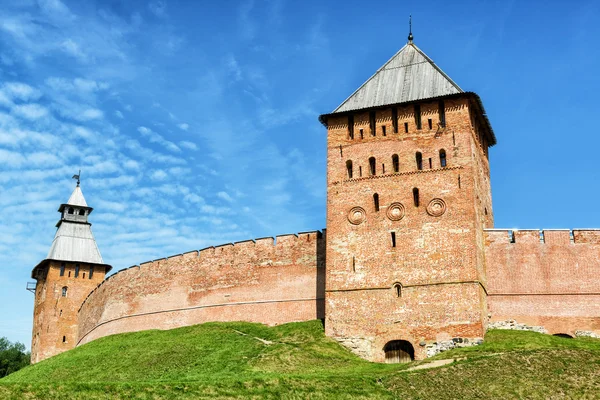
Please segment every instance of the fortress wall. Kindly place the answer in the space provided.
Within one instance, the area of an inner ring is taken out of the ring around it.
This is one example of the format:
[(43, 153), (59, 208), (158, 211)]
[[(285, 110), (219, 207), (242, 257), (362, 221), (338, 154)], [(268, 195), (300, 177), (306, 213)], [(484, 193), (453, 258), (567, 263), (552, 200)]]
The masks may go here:
[(275, 325), (290, 322), (324, 318), (325, 238), (321, 232), (316, 231), (271, 238), (264, 238), (211, 247), (145, 263), (122, 270), (108, 278), (92, 291), (79, 310), (79, 345), (110, 334), (151, 329), (169, 329), (211, 321), (247, 321)]
[(488, 306), (492, 322), (514, 319), (521, 323), (543, 326), (551, 333), (565, 333), (573, 335), (576, 330), (589, 330), (600, 333), (600, 255), (600, 230), (522, 230), (518, 231), (504, 230), (486, 230), (486, 257), (488, 292)]

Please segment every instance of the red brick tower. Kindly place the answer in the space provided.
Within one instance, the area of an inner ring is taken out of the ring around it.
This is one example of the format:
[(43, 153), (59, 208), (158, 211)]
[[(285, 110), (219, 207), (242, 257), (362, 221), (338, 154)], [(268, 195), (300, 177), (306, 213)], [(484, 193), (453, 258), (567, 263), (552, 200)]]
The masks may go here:
[(368, 360), (394, 362), (425, 358), (433, 343), (456, 338), (483, 338), (487, 318), (484, 257), (483, 229), (493, 227), (488, 150), (496, 141), (479, 97), (474, 93), (464, 92), (413, 43), (411, 35), (407, 44), (334, 111), (319, 118), (328, 129), (327, 220), (326, 332)]
[(36, 279), (31, 355), (31, 362), (35, 363), (75, 347), (78, 333), (78, 310), (84, 300), (89, 294), (104, 278), (111, 266), (104, 263), (95, 241), (88, 218), (93, 209), (87, 205), (78, 182), (67, 203), (61, 205), (58, 210), (61, 214), (61, 218), (57, 224), (57, 231), (47, 258), (38, 264), (32, 271), (32, 278)]

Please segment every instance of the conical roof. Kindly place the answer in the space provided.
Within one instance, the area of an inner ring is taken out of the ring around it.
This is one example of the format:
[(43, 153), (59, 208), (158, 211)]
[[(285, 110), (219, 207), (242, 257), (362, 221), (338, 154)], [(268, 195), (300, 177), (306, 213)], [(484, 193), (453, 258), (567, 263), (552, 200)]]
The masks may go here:
[(370, 78), (339, 106), (332, 113), (336, 113), (415, 101), (454, 94), (463, 93), (462, 89), (437, 66), (426, 54), (410, 41), (388, 61)]
[(75, 206), (84, 207), (88, 207), (88, 206), (79, 185), (77, 185), (66, 204)]

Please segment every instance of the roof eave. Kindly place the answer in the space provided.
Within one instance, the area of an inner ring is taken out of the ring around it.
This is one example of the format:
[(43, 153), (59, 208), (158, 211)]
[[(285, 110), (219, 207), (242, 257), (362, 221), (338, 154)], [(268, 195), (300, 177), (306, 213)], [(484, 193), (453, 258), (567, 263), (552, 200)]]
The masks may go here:
[(319, 116), (319, 120), (323, 126), (327, 127), (327, 119), (332, 116), (341, 116), (352, 113), (356, 113), (376, 109), (381, 109), (391, 107), (404, 106), (408, 104), (418, 103), (431, 101), (437, 99), (442, 100), (452, 98), (458, 98), (466, 95), (474, 98), (481, 112), (488, 132), (489, 146), (490, 147), (494, 146), (497, 142), (496, 137), (480, 97), (474, 92), (462, 92), (460, 93), (455, 93), (446, 95), (420, 99), (399, 103), (390, 104), (364, 108), (324, 114)]
[(72, 263), (76, 263), (78, 262), (88, 264), (94, 266), (101, 266), (106, 268), (105, 273), (108, 273), (111, 269), (112, 271), (112, 266), (108, 264), (82, 261), (67, 261), (49, 258), (43, 260), (35, 266), (32, 270), (31, 277), (32, 279), (36, 279), (34, 275), (35, 275), (36, 270), (44, 266), (51, 261), (66, 262)]

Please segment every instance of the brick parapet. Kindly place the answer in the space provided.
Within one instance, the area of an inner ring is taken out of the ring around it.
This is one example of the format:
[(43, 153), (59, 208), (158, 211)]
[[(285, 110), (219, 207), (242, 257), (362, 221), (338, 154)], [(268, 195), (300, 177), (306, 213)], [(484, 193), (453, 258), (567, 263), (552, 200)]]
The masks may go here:
[(273, 325), (288, 322), (324, 318), (324, 235), (319, 231), (295, 234), (230, 243), (176, 255), (144, 263), (124, 269), (106, 279), (89, 294), (79, 309), (79, 344), (110, 334), (147, 329), (167, 329), (209, 321), (226, 321), (245, 320)]

